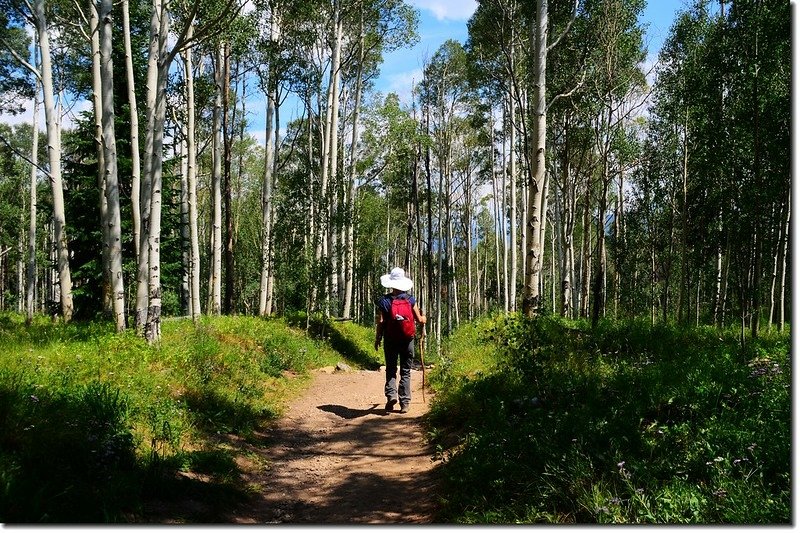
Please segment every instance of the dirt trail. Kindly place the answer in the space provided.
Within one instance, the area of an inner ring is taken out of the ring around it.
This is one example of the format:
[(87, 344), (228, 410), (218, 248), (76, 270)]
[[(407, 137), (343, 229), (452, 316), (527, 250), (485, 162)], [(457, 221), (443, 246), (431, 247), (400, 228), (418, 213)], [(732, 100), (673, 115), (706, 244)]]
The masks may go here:
[(235, 523), (395, 524), (431, 522), (436, 506), (436, 477), (432, 451), (426, 444), (420, 419), (429, 409), (422, 397), (420, 371), (412, 371), (412, 403), (407, 414), (385, 412), (383, 396), (384, 371), (353, 370), (332, 372), (316, 371), (310, 388), (289, 405), (286, 415), (268, 431), (266, 452), (267, 468), (251, 469), (242, 481), (261, 488), (253, 502), (236, 513)]

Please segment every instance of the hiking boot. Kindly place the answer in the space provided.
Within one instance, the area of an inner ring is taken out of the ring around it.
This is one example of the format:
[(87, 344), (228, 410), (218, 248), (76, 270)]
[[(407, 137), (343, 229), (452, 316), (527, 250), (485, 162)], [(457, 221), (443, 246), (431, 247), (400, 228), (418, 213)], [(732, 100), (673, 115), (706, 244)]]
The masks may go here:
[(408, 413), (409, 409), (409, 408), (408, 404), (401, 404), (401, 406), (400, 413), (403, 414)]
[(385, 406), (385, 410), (388, 411), (393, 411), (394, 406), (397, 402), (397, 400), (395, 399), (389, 399), (386, 404)]

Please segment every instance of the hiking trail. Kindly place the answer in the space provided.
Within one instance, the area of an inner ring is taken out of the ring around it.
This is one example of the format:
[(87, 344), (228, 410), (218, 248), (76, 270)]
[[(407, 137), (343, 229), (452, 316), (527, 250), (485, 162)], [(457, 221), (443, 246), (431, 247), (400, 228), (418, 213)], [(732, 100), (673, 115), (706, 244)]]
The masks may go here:
[(355, 370), (339, 371), (328, 368), (314, 371), (311, 386), (289, 404), (283, 417), (273, 423), (264, 435), (266, 446), (251, 450), (259, 456), (258, 467), (253, 464), (239, 464), (244, 473), (242, 482), (257, 488), (253, 500), (238, 509), (231, 522), (241, 524), (287, 523), (294, 524), (398, 524), (431, 523), (437, 506), (435, 462), (432, 450), (425, 440), (422, 418), (428, 409), (431, 396), (428, 392), (423, 403), (421, 371), (412, 370), (412, 400), (408, 414), (399, 414), (399, 404), (391, 414), (384, 411), (384, 370)]

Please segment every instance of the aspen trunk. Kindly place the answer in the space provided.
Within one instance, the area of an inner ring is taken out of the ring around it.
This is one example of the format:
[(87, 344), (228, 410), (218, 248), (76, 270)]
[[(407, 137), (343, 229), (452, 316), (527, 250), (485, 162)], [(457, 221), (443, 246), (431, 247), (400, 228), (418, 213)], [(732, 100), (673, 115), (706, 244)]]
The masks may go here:
[[(274, 141), (274, 131), (275, 95), (271, 87), (267, 99), (265, 143), (265, 163), (262, 187), (262, 219), (263, 235), (261, 245), (261, 272), (259, 296), (259, 316), (269, 316), (272, 312), (272, 298), (268, 288), (272, 265), (272, 243), (273, 179), (275, 146)], [(276, 83), (272, 79), (268, 81), (272, 87)]]
[[(181, 274), (180, 304), (183, 314), (188, 317), (192, 317), (190, 280), (191, 258), (188, 206), (188, 174), (187, 123), (185, 119), (179, 126), (181, 133), (180, 140), (177, 144), (178, 157), (180, 161), (180, 189), (179, 193), (180, 211), (180, 242), (182, 267)], [(178, 122), (174, 112), (173, 119)]]
[[(510, 108), (510, 142), (509, 155), (510, 159), (509, 172), (509, 199), (510, 241), (509, 245), (510, 251), (510, 262), (511, 268), (508, 280), (509, 292), (509, 310), (514, 313), (517, 309), (518, 250), (517, 241), (518, 222), (517, 189), (517, 174), (518, 176), (516, 149), (517, 141), (517, 127), (514, 92), (512, 86), (512, 97), (509, 102)], [(515, 57), (514, 52), (516, 47), (513, 41), (514, 33), (512, 29), (511, 62), (512, 73), (515, 69)]]
[(681, 277), (678, 296), (678, 322), (681, 323), (688, 321), (688, 299), (687, 292), (689, 280), (688, 267), (688, 174), (688, 119), (689, 113), (687, 108), (685, 113), (684, 124), (683, 153), (682, 178), (682, 200), (681, 223)]
[(786, 252), (789, 241), (791, 209), (791, 194), (790, 192), (787, 201), (787, 212), (781, 245), (780, 261), (781, 269), (779, 293), (778, 331), (783, 332), (785, 323), (785, 308), (786, 282), (787, 256)]
[(216, 52), (215, 93), (215, 99), (212, 117), (212, 156), (213, 160), (212, 177), (212, 225), (211, 248), (211, 266), (208, 311), (209, 315), (221, 315), (222, 254), (222, 140), (221, 121), (224, 85), (224, 53), (221, 45)]
[(96, 0), (90, 0), (88, 5), (92, 79), (92, 99), (94, 119), (94, 141), (97, 158), (97, 178), (101, 233), (104, 244), (101, 249), (102, 280), (101, 284), (102, 296), (102, 305), (104, 314), (109, 317), (113, 315), (111, 291), (111, 284), (109, 276), (110, 264), (109, 248), (107, 244), (109, 240), (109, 215), (106, 194), (106, 175), (107, 169), (105, 161), (103, 110), (100, 38), (100, 17)]
[[(328, 143), (330, 160), (329, 177), (332, 191), (336, 191), (339, 183), (338, 163), (339, 133), (339, 110), (341, 70), (341, 59), (343, 35), (343, 22), (339, 0), (334, 0), (335, 37), (332, 63), (331, 120)], [(329, 297), (336, 298), (338, 294), (338, 274), (336, 266), (337, 250), (335, 244), (335, 238), (338, 228), (334, 227), (337, 201), (337, 194), (331, 194), (328, 204), (329, 209), (328, 220), (328, 254), (331, 260), (332, 267), (330, 272), (329, 287)]]
[(472, 201), (471, 196), (471, 182), (469, 174), (469, 170), (467, 170), (465, 198), (466, 198), (465, 212), (465, 216), (467, 228), (467, 284), (468, 320), (472, 321), (474, 317), (474, 309), (475, 307), (473, 285), (473, 265), (472, 242), (473, 242), (471, 205)]
[(140, 246), (141, 219), (140, 210), (140, 199), (141, 169), (139, 140), (138, 109), (135, 92), (135, 79), (134, 74), (130, 27), (129, 0), (122, 0), (123, 40), (125, 56), (127, 87), (127, 99), (129, 106), (130, 118), (131, 171), (131, 193), (133, 228), (133, 240), (136, 260), (138, 261)]
[[(37, 175), (39, 128), (39, 97), (40, 83), (37, 78), (33, 106), (32, 131), (31, 164), (30, 179), (29, 218), (28, 236), (27, 243), (28, 248), (27, 267), (26, 310), (26, 324), (31, 326), (36, 305), (36, 280), (37, 276), (36, 261), (37, 207)], [(34, 65), (38, 68), (38, 58), (39, 54), (38, 43), (34, 43)]]
[(63, 183), (61, 173), (61, 143), (59, 121), (55, 106), (52, 62), (50, 52), (49, 29), (45, 11), (45, 0), (33, 0), (33, 11), (41, 58), (41, 78), (47, 130), (47, 146), (53, 202), (53, 224), (56, 249), (59, 294), (62, 316), (65, 322), (70, 322), (73, 314), (72, 286), (65, 213)]
[(126, 325), (125, 318), (125, 308), (124, 285), (122, 265), (121, 217), (119, 199), (119, 182), (118, 177), (115, 126), (112, 50), (112, 17), (113, 5), (112, 0), (101, 0), (100, 9), (100, 54), (102, 89), (102, 112), (103, 148), (105, 164), (105, 194), (107, 210), (105, 247), (108, 255), (107, 276), (111, 286), (111, 303), (117, 332), (123, 331)]
[(146, 335), (145, 329), (149, 304), (149, 278), (150, 256), (149, 242), (151, 214), (152, 176), (155, 155), (156, 103), (159, 79), (159, 58), (163, 48), (161, 34), (167, 24), (162, 15), (162, 0), (154, 0), (152, 9), (148, 50), (148, 64), (146, 78), (146, 122), (143, 167), (139, 191), (139, 203), (134, 209), (134, 214), (138, 211), (140, 218), (140, 242), (137, 263), (137, 290), (135, 312), (135, 326), (139, 334)]
[[(195, 103), (193, 65), (193, 51), (191, 46), (184, 51), (184, 74), (186, 85), (187, 117), (186, 131), (187, 195), (190, 247), (188, 269), (190, 302), (189, 311), (193, 321), (197, 321), (201, 314), (200, 295), (200, 263), (198, 217), (197, 196), (197, 174), (195, 128)], [(191, 24), (187, 32), (187, 38), (192, 40), (195, 27)]]
[(561, 286), (562, 300), (561, 317), (572, 318), (572, 302), (574, 263), (574, 247), (573, 242), (575, 209), (574, 200), (574, 188), (570, 182), (570, 176), (571, 166), (569, 156), (569, 134), (566, 130), (561, 173), (562, 171), (562, 189), (563, 193), (562, 204), (562, 210), (561, 231), (564, 250), (562, 256), (562, 281)]
[[(507, 241), (508, 231), (507, 232), (508, 221), (507, 206), (506, 202), (507, 194), (507, 183), (509, 150), (504, 139), (503, 148), (503, 166), (501, 184), (500, 202), (501, 206), (501, 237), (503, 249), (503, 300), (504, 310), (507, 314), (511, 309), (510, 297), (509, 264), (509, 245)], [(513, 106), (509, 97), (509, 107), (505, 114), (504, 128), (509, 128), (510, 117)], [(511, 222), (512, 226), (515, 222), (512, 218)]]
[(581, 270), (580, 305), (580, 316), (584, 318), (589, 318), (589, 288), (591, 276), (591, 228), (590, 207), (591, 185), (591, 178), (590, 175), (587, 179), (586, 193), (584, 198), (583, 213), (582, 249)]
[(501, 204), (499, 194), (498, 182), (496, 166), (494, 145), (495, 141), (494, 136), (494, 127), (493, 110), (490, 109), (489, 117), (490, 141), (491, 150), (490, 151), (493, 203), (493, 221), (495, 236), (494, 242), (495, 256), (495, 278), (497, 299), (499, 303), (501, 289), (500, 268), (500, 256), (501, 234)]
[[(712, 309), (712, 323), (717, 326), (719, 325), (719, 318), (721, 314), (722, 282), (723, 260), (722, 247), (722, 243), (718, 243), (717, 245), (715, 267), (715, 279), (713, 300)], [(722, 212), (719, 216), (718, 230), (722, 233)]]
[[(143, 326), (144, 338), (151, 344), (159, 342), (161, 334), (161, 295), (160, 272), (160, 251), (163, 141), (164, 125), (166, 113), (166, 92), (168, 63), (166, 49), (166, 41), (169, 30), (169, 20), (162, 0), (154, 0), (151, 22), (150, 53), (148, 60), (147, 130), (142, 200), (149, 206), (146, 217), (142, 214), (142, 238), (147, 240), (140, 250), (140, 256), (146, 260), (144, 271), (146, 283), (146, 316)], [(142, 275), (141, 260), (138, 267)]]
[(776, 312), (777, 324), (778, 330), (782, 332), (784, 327), (786, 260), (786, 253), (790, 228), (791, 210), (791, 192), (786, 197), (784, 214), (781, 220), (781, 225), (779, 235), (778, 250), (776, 256), (776, 277), (777, 285), (773, 291), (773, 306)]
[[(343, 316), (349, 318), (352, 313), (352, 307), (355, 261), (355, 233), (357, 192), (356, 175), (356, 151), (359, 139), (358, 125), (361, 102), (364, 49), (363, 20), (362, 18), (360, 31), (359, 58), (356, 79), (352, 125), (352, 134), (349, 160), (348, 192), (346, 202), (347, 216), (346, 226), (344, 298)], [(414, 177), (415, 211), (418, 219), (419, 210), (418, 197), (418, 173), (415, 165)], [(417, 220), (417, 231), (419, 231), (419, 224)]]
[[(615, 242), (619, 243), (619, 248), (624, 249), (624, 232), (623, 227), (624, 205), (624, 173), (620, 168), (619, 175), (615, 214), (614, 220), (615, 236)], [(620, 292), (621, 290), (621, 270), (622, 266), (619, 261), (619, 254), (615, 254), (615, 265), (613, 281), (614, 289), (614, 318), (618, 317), (621, 298)]]
[(222, 308), (226, 314), (233, 312), (234, 268), (234, 241), (233, 214), (231, 205), (232, 201), (231, 170), (232, 155), (231, 148), (233, 134), (229, 124), (236, 121), (229, 118), (230, 104), (230, 82), (231, 76), (230, 53), (230, 44), (226, 42), (222, 48), (222, 68), (223, 72), (222, 89), (222, 119), (221, 130), (223, 157), (222, 187), (223, 191), (223, 210), (225, 229), (224, 234), (225, 244), (223, 249), (225, 268), (225, 281), (224, 296)]
[(537, 313), (541, 306), (541, 296), (539, 292), (541, 271), (542, 249), (542, 229), (545, 213), (540, 211), (544, 205), (546, 162), (546, 114), (545, 95), (548, 21), (548, 0), (537, 0), (536, 9), (536, 19), (532, 33), (532, 40), (534, 44), (534, 81), (533, 86), (535, 103), (533, 107), (532, 125), (531, 162), (528, 197), (528, 214), (526, 226), (527, 241), (526, 260), (526, 279), (523, 303), (523, 313), (530, 317)]

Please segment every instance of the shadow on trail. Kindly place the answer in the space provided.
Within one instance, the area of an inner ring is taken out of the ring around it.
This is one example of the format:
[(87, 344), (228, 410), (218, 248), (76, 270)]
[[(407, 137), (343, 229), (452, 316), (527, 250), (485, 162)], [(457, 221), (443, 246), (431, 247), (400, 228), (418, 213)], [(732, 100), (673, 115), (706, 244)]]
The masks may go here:
[(368, 524), (434, 523), (438, 501), (436, 489), (439, 464), (432, 466), (433, 454), (430, 446), (421, 446), (422, 434), (418, 425), (421, 416), (408, 415), (384, 416), (383, 408), (355, 409), (337, 405), (321, 405), (319, 409), (342, 419), (320, 427), (303, 426), (303, 421), (273, 429), (263, 442), (269, 449), (270, 469), (247, 481), (261, 486), (260, 495), (237, 514), (238, 521), (248, 523), (336, 524)]
[(375, 403), (368, 409), (354, 409), (339, 405), (322, 405), (317, 407), (322, 411), (331, 413), (341, 418), (350, 420), (369, 415), (386, 416), (388, 413), (382, 408), (378, 409), (379, 404)]

